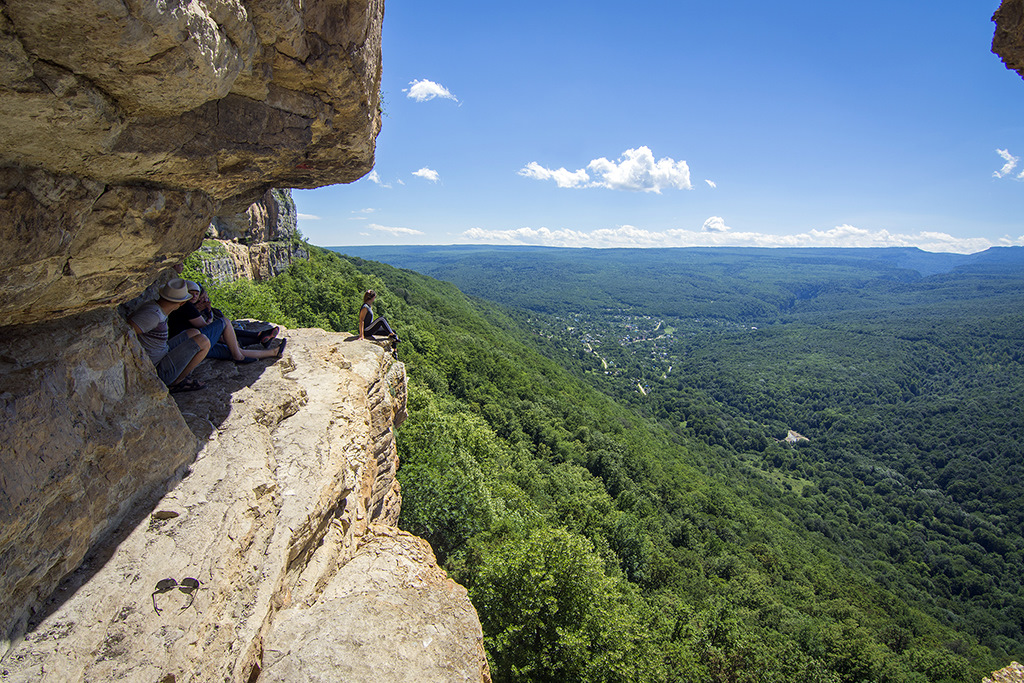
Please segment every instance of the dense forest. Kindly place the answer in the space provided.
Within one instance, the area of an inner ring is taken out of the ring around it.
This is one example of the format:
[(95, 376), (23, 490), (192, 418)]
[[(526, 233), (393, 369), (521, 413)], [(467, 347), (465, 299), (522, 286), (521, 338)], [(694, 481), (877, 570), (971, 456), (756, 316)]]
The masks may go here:
[[(608, 253), (608, 263), (531, 254), (473, 252), (486, 266), (451, 260), (468, 282), (440, 269), (432, 271), (472, 293), (502, 297), (498, 305), (412, 271), (312, 248), (310, 257), (269, 282), (212, 286), (214, 298), (228, 313), (341, 331), (352, 331), (364, 288), (378, 289), (377, 309), (399, 327), (410, 381), (409, 419), (398, 432), (403, 492), (402, 526), (430, 541), (442, 565), (468, 589), (482, 620), (492, 673), (497, 681), (974, 681), (1024, 653), (1022, 587), (1021, 370), (1022, 315), (1020, 267), (949, 259), (922, 267), (916, 254), (863, 254), (829, 263), (793, 253), (789, 269), (762, 254), (670, 255), (652, 266), (652, 253)], [(782, 439), (792, 430), (810, 439), (790, 444)]]

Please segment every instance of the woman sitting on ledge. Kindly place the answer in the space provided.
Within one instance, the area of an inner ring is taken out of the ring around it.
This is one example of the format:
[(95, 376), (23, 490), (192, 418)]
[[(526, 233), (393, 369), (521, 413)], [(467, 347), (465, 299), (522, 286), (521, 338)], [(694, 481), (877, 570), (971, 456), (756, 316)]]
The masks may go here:
[(400, 340), (387, 321), (383, 316), (375, 320), (371, 308), (377, 293), (371, 289), (364, 292), (364, 302), (359, 312), (358, 329), (358, 336), (360, 340), (377, 335), (385, 335), (392, 341), (392, 347), (397, 357), (397, 345)]

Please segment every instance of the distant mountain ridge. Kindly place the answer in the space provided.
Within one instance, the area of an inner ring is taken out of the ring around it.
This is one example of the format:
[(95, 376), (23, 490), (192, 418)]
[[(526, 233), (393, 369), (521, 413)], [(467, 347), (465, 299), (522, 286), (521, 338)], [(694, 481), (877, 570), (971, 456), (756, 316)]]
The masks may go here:
[[(623, 309), (641, 308), (652, 314), (689, 318), (711, 318), (766, 324), (807, 312), (893, 307), (898, 301), (919, 303), (923, 298), (940, 305), (950, 296), (989, 296), (993, 288), (1006, 294), (1022, 288), (1016, 277), (1024, 274), (1024, 247), (998, 247), (972, 255), (928, 253), (916, 248), (813, 248), (790, 249), (748, 248), (580, 249), (542, 247), (457, 245), (427, 246), (336, 247), (331, 249), (354, 257), (383, 262), (451, 282), (467, 293), (517, 308), (548, 313), (566, 313), (584, 308)], [(989, 279), (997, 276), (1009, 280), (1000, 284), (978, 281), (973, 288), (948, 289), (963, 278)]]
[(616, 255), (629, 252), (637, 252), (655, 260), (676, 258), (681, 254), (689, 258), (699, 255), (716, 258), (723, 256), (783, 258), (790, 259), (810, 259), (818, 262), (873, 263), (899, 269), (913, 270), (922, 276), (945, 273), (961, 267), (996, 264), (1024, 267), (1024, 247), (992, 247), (984, 251), (970, 254), (928, 252), (915, 247), (857, 248), (770, 248), (748, 247), (695, 247), (643, 249), (637, 248), (618, 248), (604, 249), (503, 245), (424, 245), (382, 246), (336, 246), (327, 248), (339, 253), (382, 262), (428, 274), (440, 264), (493, 252), (519, 254), (543, 253), (550, 255), (564, 254), (585, 261), (605, 255)]

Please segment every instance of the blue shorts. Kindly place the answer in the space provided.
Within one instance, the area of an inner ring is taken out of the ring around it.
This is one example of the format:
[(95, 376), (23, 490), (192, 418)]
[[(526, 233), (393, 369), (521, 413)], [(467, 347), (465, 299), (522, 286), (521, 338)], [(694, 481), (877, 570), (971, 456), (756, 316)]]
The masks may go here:
[(200, 332), (210, 340), (211, 344), (211, 348), (207, 355), (208, 358), (215, 359), (230, 360), (234, 358), (226, 344), (219, 342), (226, 326), (226, 318), (218, 317), (208, 325), (200, 329)]
[(166, 385), (170, 385), (184, 370), (192, 360), (201, 350), (198, 343), (188, 336), (187, 332), (182, 332), (168, 341), (168, 351), (155, 366), (159, 377)]
[(211, 346), (217, 344), (220, 340), (226, 325), (226, 319), (217, 317), (211, 323), (200, 329), (199, 331), (210, 340)]

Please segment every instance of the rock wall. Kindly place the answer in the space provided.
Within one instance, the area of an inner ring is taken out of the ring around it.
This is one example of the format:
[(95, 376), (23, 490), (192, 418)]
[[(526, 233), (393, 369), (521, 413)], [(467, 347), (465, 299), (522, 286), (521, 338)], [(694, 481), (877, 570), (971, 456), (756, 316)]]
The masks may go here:
[[(200, 392), (176, 395), (182, 414), (203, 445), (195, 461), (165, 496), (71, 576), (32, 623), (27, 637), (0, 665), (0, 681), (138, 680), (143, 681), (299, 681), (488, 680), (480, 624), (464, 590), (445, 576), (426, 543), (395, 528), (401, 508), (393, 428), (405, 418), (405, 367), (377, 345), (318, 330), (291, 330), (283, 359), (239, 366), (229, 362), (203, 364), (199, 377), (209, 386)], [(198, 578), (199, 588), (189, 592), (160, 581)]]
[(1000, 56), (1007, 68), (1014, 70), (1024, 78), (1024, 0), (1004, 0), (991, 19), (996, 23), (992, 46), (992, 52)]
[(196, 454), (196, 441), (136, 340), (127, 334), (125, 322), (112, 311), (97, 311), (48, 323), (0, 329), (0, 453), (0, 587), (0, 657), (5, 651), (6, 634), (23, 631), (29, 610), (52, 593), (60, 580), (77, 567), (94, 542), (107, 536)]
[(308, 253), (298, 240), (296, 208), (289, 189), (274, 189), (266, 192), (263, 197), (242, 213), (214, 218), (198, 253), (203, 271), (208, 280), (218, 282), (229, 282), (237, 279), (264, 280), (282, 273), (293, 260), (308, 258)]
[[(392, 528), (400, 507), (392, 453), (367, 441), (388, 431), (367, 405), (387, 383), (361, 372), (368, 359), (354, 360), (337, 351), (323, 362), (316, 391), (293, 378), (267, 387), (205, 392), (210, 404), (172, 402), (116, 308), (169, 276), (169, 268), (197, 248), (213, 219), (244, 212), (274, 187), (312, 187), (355, 180), (370, 170), (380, 121), (380, 36), (384, 0), (193, 0), (189, 2), (21, 0), (0, 3), (0, 233), (7, 247), (0, 258), (0, 597), (0, 678), (13, 679), (89, 680), (141, 676), (143, 680), (249, 680), (261, 665), (264, 641), (281, 609), (312, 608), (338, 566), (358, 554), (362, 537), (379, 539), (374, 556), (416, 554), (420, 578), (450, 596), (459, 592), (438, 582), (427, 551)], [(180, 591), (152, 595), (156, 580), (186, 572), (202, 580), (194, 609), (146, 612), (152, 597), (170, 602)], [(250, 267), (254, 275), (272, 271), (280, 259), (266, 253)], [(287, 358), (265, 372), (269, 376), (302, 367)], [(249, 219), (271, 239), (269, 213)], [(346, 420), (360, 428), (347, 436), (328, 426)], [(229, 363), (202, 366), (203, 372), (239, 372)], [(303, 405), (319, 405), (317, 417), (295, 419)], [(153, 507), (169, 481), (176, 484), (171, 496)], [(357, 385), (365, 390), (344, 399), (337, 392)], [(480, 675), (479, 652), (468, 660)], [(219, 230), (237, 229), (222, 217)]]
[(300, 3), (253, 0), (198, 0), (186, 3), (155, 3), (138, 0), (108, 3), (91, 0), (21, 0), (0, 5), (0, 208), (0, 235), (7, 244), (25, 245), (0, 255), (0, 318), (7, 324), (26, 324), (121, 303), (140, 293), (162, 270), (196, 249), (213, 216), (241, 212), (273, 187), (312, 187), (355, 180), (370, 171), (379, 124), (380, 38), (384, 0), (316, 0)]
[(1009, 666), (993, 673), (991, 677), (987, 677), (982, 680), (982, 683), (1024, 683), (1024, 666), (1017, 662), (1012, 662)]

